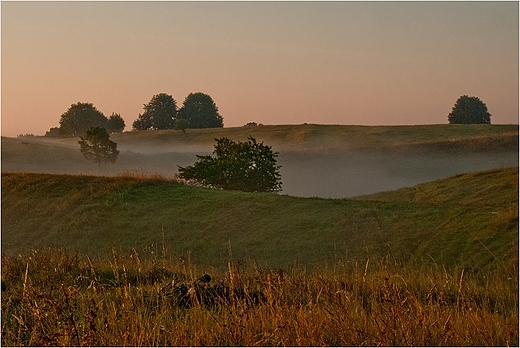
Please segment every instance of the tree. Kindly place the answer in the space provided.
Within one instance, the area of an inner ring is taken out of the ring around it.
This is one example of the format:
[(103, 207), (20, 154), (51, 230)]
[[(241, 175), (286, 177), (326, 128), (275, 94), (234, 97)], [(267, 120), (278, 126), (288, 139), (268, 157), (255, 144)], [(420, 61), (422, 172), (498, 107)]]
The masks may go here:
[(262, 126), (262, 124), (259, 124), (255, 122), (249, 122), (245, 124), (244, 127), (253, 127)]
[(478, 97), (470, 97), (466, 95), (462, 95), (456, 102), (453, 108), (451, 113), (447, 116), (450, 124), (491, 124), (490, 119), (491, 115), (488, 111), (486, 104), (481, 101)]
[(184, 119), (178, 119), (175, 124), (175, 129), (178, 130), (182, 130), (183, 134), (185, 134), (186, 127), (187, 129), (189, 125), (189, 124), (188, 120)]
[(85, 133), (85, 131), (91, 127), (106, 127), (107, 119), (104, 114), (95, 108), (92, 103), (83, 103), (79, 102), (76, 104), (72, 104), (70, 108), (66, 112), (62, 114), (59, 123), (60, 124), (59, 131), (62, 136), (78, 136)]
[(112, 115), (108, 118), (107, 122), (106, 129), (109, 133), (119, 133), (123, 131), (125, 127), (125, 123), (123, 119), (120, 115), (116, 113), (112, 113)]
[(152, 123), (149, 117), (147, 118), (146, 119), (143, 115), (139, 114), (138, 118), (133, 122), (132, 127), (133, 130), (145, 130), (152, 129)]
[(210, 96), (200, 92), (195, 93), (190, 93), (185, 99), (182, 106), (179, 111), (178, 118), (179, 120), (183, 119), (187, 120), (189, 125), (187, 128), (214, 128), (223, 127), (223, 117), (218, 112), (218, 108)]
[(80, 145), (80, 150), (87, 160), (92, 160), (100, 165), (105, 162), (115, 163), (117, 159), (119, 152), (117, 149), (117, 144), (113, 141), (109, 140), (109, 134), (105, 128), (97, 127), (90, 127), (81, 138), (78, 142)]
[(45, 134), (46, 137), (60, 137), (60, 135), (61, 135), (58, 127), (51, 127)]
[(176, 102), (170, 94), (160, 93), (161, 94), (154, 95), (149, 103), (144, 105), (144, 113), (136, 119), (133, 124), (133, 129), (136, 130), (161, 129), (173, 129), (174, 127), (177, 116), (177, 107)]
[(227, 138), (215, 139), (217, 143), (213, 152), (216, 157), (196, 155), (199, 160), (193, 166), (179, 167), (179, 177), (186, 180), (199, 184), (215, 187), (227, 190), (238, 190), (248, 192), (278, 192), (282, 190), (281, 176), (279, 172), (280, 167), (276, 163), (276, 158), (278, 153), (272, 151), (271, 147), (257, 142), (254, 138), (249, 137), (247, 142), (234, 142)]

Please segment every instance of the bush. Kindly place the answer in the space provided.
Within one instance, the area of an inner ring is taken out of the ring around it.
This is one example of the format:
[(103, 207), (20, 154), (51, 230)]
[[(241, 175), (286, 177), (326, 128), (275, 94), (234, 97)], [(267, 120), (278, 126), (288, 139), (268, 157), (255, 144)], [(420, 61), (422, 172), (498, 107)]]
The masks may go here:
[(59, 129), (59, 127), (51, 127), (45, 134), (46, 137), (60, 137), (61, 135)]
[(234, 142), (227, 138), (216, 139), (217, 143), (213, 154), (217, 157), (207, 156), (201, 156), (197, 155), (199, 161), (192, 166), (184, 167), (179, 167), (179, 176), (180, 178), (200, 184), (219, 188), (227, 190), (236, 190), (248, 192), (278, 192), (282, 190), (281, 176), (279, 172), (280, 167), (276, 163), (276, 158), (278, 153), (272, 151), (271, 147), (257, 142), (254, 138), (249, 137), (247, 142)]

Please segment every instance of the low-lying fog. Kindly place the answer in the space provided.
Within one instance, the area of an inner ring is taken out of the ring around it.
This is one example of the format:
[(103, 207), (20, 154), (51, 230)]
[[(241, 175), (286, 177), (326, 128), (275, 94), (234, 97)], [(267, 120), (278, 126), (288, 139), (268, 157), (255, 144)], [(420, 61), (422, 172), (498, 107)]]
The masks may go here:
[[(389, 153), (377, 152), (352, 151), (330, 154), (298, 153), (281, 152), (277, 160), (281, 167), (283, 194), (306, 197), (342, 198), (396, 189), (464, 173), (500, 167), (519, 166), (518, 152), (513, 151), (501, 152), (455, 152), (425, 151), (421, 152), (407, 151)], [(2, 171), (104, 175), (113, 175), (126, 172), (157, 173), (172, 177), (177, 171), (177, 166), (191, 165), (197, 161), (196, 154), (203, 155), (211, 153), (212, 148), (177, 148), (173, 151), (164, 148), (159, 152), (153, 152), (151, 148), (144, 149), (121, 145), (119, 158), (115, 164), (102, 164), (99, 168), (96, 163), (85, 160), (77, 147), (65, 146), (58, 144), (34, 142), (2, 138)]]
[(287, 155), (281, 154), (279, 162), (282, 166), (281, 170), (284, 193), (291, 195), (308, 197), (313, 196), (329, 198), (341, 198), (392, 190), (444, 178), (458, 174), (500, 167), (518, 166), (518, 153), (484, 154), (480, 153), (460, 154), (401, 154), (367, 153), (355, 152), (357, 153), (346, 153), (341, 156), (319, 156), (314, 157)]

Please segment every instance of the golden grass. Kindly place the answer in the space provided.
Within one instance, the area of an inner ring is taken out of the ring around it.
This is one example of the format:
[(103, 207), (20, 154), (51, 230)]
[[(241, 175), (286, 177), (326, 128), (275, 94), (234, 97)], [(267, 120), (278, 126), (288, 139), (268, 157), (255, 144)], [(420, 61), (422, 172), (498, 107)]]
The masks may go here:
[(118, 174), (113, 177), (120, 178), (130, 178), (143, 180), (150, 181), (155, 181), (174, 182), (181, 183), (184, 181), (177, 178), (176, 174), (171, 175), (167, 175), (163, 173), (144, 170), (140, 169), (141, 170), (126, 171)]
[(109, 261), (94, 260), (82, 255), (66, 253), (60, 250), (44, 250), (15, 258), (2, 256), (2, 346), (34, 345), (41, 346), (207, 346), (380, 346), (505, 346), (518, 345), (518, 276), (513, 279), (499, 270), (475, 274), (463, 269), (449, 272), (441, 267), (406, 268), (388, 259), (370, 260), (364, 265), (333, 264), (311, 274), (297, 267), (290, 271), (260, 269), (253, 264), (245, 265), (230, 260), (228, 272), (220, 273), (211, 272), (212, 283), (222, 284), (234, 290), (233, 294), (262, 292), (264, 301), (253, 305), (243, 297), (231, 295), (227, 304), (207, 308), (194, 301), (194, 307), (186, 309), (159, 295), (160, 289), (175, 277), (189, 283), (204, 273), (185, 259), (156, 255), (144, 260), (138, 251), (133, 250), (127, 255), (114, 254)]

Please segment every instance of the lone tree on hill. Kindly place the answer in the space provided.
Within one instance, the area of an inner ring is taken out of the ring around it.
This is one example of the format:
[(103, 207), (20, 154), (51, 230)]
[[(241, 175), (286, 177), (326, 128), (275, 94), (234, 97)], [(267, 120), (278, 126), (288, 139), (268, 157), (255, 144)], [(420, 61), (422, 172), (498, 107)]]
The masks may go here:
[(450, 124), (491, 124), (490, 119), (491, 115), (488, 111), (486, 104), (477, 97), (470, 97), (466, 95), (462, 95), (456, 102), (453, 108), (451, 113), (447, 116)]
[(109, 134), (106, 129), (99, 127), (90, 127), (85, 133), (78, 142), (80, 145), (80, 150), (87, 160), (92, 160), (100, 165), (105, 162), (115, 163), (117, 159), (119, 152), (117, 149), (117, 144), (113, 141), (109, 140)]
[(144, 105), (144, 113), (139, 115), (137, 119), (133, 123), (133, 130), (165, 129), (173, 129), (177, 115), (177, 107), (176, 102), (171, 95), (164, 93), (159, 93), (161, 94), (154, 95), (149, 103)]
[(188, 181), (192, 181), (199, 184), (211, 186), (227, 190), (236, 190), (248, 192), (280, 192), (282, 188), (281, 176), (279, 172), (280, 166), (276, 164), (276, 158), (278, 153), (272, 151), (271, 147), (257, 142), (254, 138), (249, 137), (247, 142), (234, 142), (227, 138), (214, 139), (217, 141), (213, 154), (217, 157), (197, 155), (198, 161), (193, 166), (179, 167), (179, 177)]
[(213, 100), (209, 95), (199, 92), (195, 93), (190, 93), (185, 99), (182, 106), (179, 111), (178, 120), (187, 120), (188, 126), (185, 128), (214, 128), (223, 127), (223, 117), (218, 112), (218, 108)]
[(59, 131), (62, 136), (78, 136), (84, 133), (90, 127), (106, 127), (107, 119), (104, 114), (95, 108), (92, 103), (84, 103), (78, 102), (77, 104), (73, 104), (66, 112), (62, 114), (59, 123), (60, 124)]

